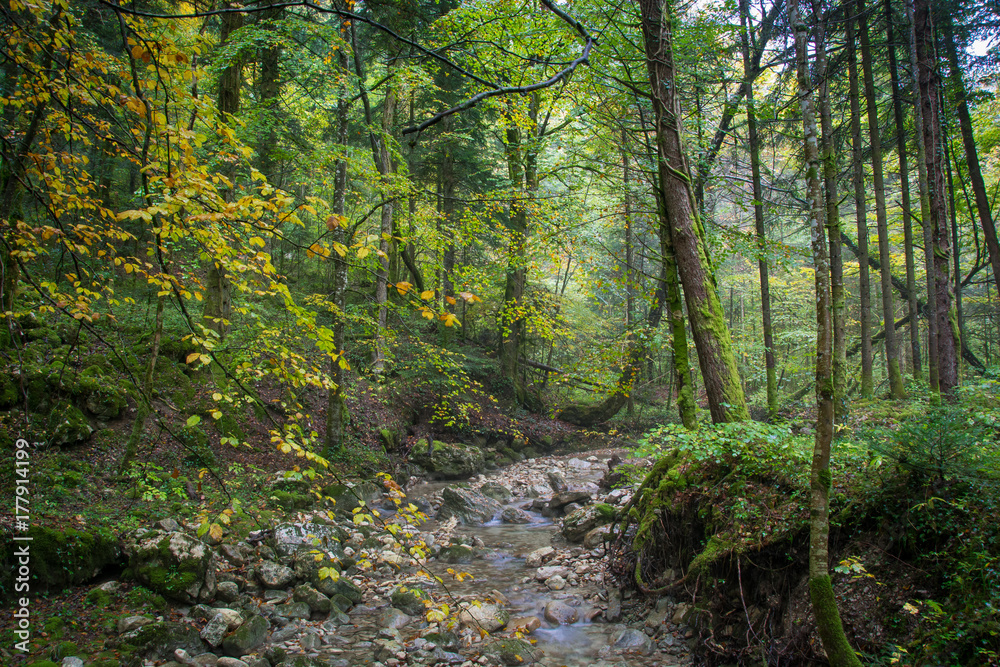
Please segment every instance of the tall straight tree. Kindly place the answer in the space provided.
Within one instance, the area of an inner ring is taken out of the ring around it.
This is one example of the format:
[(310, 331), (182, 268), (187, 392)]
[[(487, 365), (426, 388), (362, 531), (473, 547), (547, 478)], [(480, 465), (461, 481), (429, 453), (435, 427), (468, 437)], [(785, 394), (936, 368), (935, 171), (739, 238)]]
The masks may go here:
[(1000, 274), (1000, 245), (992, 215), (989, 198), (982, 173), (962, 71), (955, 39), (953, 23), (949, 15), (943, 25), (943, 40), (949, 65), (951, 90), (954, 107), (957, 112), (969, 177), (980, 224), (983, 230), (995, 281)]
[(871, 156), (877, 222), (882, 298), (885, 360), (892, 398), (902, 398), (906, 397), (900, 366), (894, 326), (895, 321), (891, 277), (891, 268), (882, 155), (877, 100), (875, 91), (870, 38), (863, 0), (858, 0), (859, 29)]
[(757, 244), (762, 316), (762, 327), (764, 340), (767, 401), (769, 415), (775, 415), (778, 409), (776, 372), (775, 363), (768, 263), (766, 256), (766, 239), (763, 197), (760, 168), (760, 141), (758, 133), (754, 89), (755, 75), (751, 64), (750, 49), (749, 0), (740, 0), (739, 7), (741, 22), (741, 42), (746, 93), (746, 107), (754, 205), (755, 229)]
[(951, 253), (946, 211), (945, 186), (945, 169), (941, 139), (941, 125), (939, 101), (939, 76), (934, 45), (934, 28), (929, 0), (915, 0), (913, 8), (913, 26), (917, 68), (916, 73), (919, 89), (918, 103), (920, 104), (929, 206), (929, 218), (926, 222), (931, 249), (931, 264), (927, 267), (933, 274), (934, 308), (930, 316), (935, 320), (939, 391), (950, 397), (958, 383), (958, 326), (952, 302), (952, 284), (950, 278)]
[(860, 94), (858, 80), (855, 28), (858, 13), (862, 8), (855, 3), (855, 15), (847, 21), (847, 37), (852, 147), (852, 165), (855, 211), (858, 240), (860, 323), (861, 363), (861, 394), (863, 398), (871, 398), (874, 392), (871, 323), (871, 297), (866, 195), (861, 125)]
[(705, 243), (705, 238), (691, 186), (690, 168), (685, 156), (681, 136), (681, 119), (679, 97), (676, 91), (672, 44), (672, 3), (658, 0), (638, 0), (655, 118), (658, 153), (658, 181), (670, 228), (670, 238), (686, 303), (713, 422), (739, 421), (749, 418), (742, 385)]
[(830, 290), (833, 345), (832, 374), (835, 418), (841, 422), (847, 415), (846, 384), (846, 297), (844, 287), (838, 187), (839, 168), (835, 146), (830, 94), (830, 75), (827, 58), (826, 33), (826, 21), (822, 17), (821, 0), (812, 0), (813, 13), (817, 18), (815, 55), (817, 77), (819, 81), (819, 100), (822, 137), (821, 160), (823, 167), (826, 209), (826, 224), (829, 240)]
[(897, 139), (897, 151), (899, 164), (900, 194), (902, 202), (902, 216), (904, 232), (904, 242), (908, 311), (910, 318), (909, 327), (913, 376), (918, 377), (922, 376), (921, 363), (920, 338), (918, 322), (919, 317), (915, 279), (915, 262), (914, 255), (909, 174), (903, 106), (897, 62), (893, 23), (891, 0), (885, 0), (884, 4), (887, 27), (889, 66), (892, 90), (893, 107)]
[(803, 121), (807, 181), (809, 197), (809, 225), (815, 274), (817, 331), (816, 376), (817, 423), (811, 473), (809, 579), (810, 598), (820, 637), (832, 667), (860, 667), (861, 663), (856, 656), (844, 632), (829, 573), (828, 553), (829, 533), (830, 454), (833, 432), (834, 407), (833, 374), (833, 353), (830, 280), (825, 223), (824, 197), (820, 177), (820, 162), (819, 143), (808, 59), (808, 30), (799, 13), (798, 0), (788, 0), (789, 20), (794, 34), (799, 105)]

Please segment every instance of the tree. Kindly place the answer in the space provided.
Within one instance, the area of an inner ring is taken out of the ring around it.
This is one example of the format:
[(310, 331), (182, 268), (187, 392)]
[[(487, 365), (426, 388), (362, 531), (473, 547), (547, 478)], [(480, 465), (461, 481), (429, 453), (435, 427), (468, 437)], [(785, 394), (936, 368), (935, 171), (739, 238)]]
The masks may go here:
[(683, 149), (679, 102), (674, 84), (671, 17), (672, 6), (669, 2), (662, 6), (654, 0), (639, 0), (647, 65), (652, 93), (657, 142), (659, 186), (665, 210), (670, 223), (670, 238), (687, 304), (687, 309), (712, 416), (714, 422), (735, 421), (749, 418), (728, 330), (705, 245), (704, 234), (691, 188), (690, 170)]
[[(809, 587), (813, 610), (824, 648), (833, 667), (861, 665), (847, 639), (843, 629), (829, 573), (828, 553), (829, 533), (830, 454), (834, 421), (833, 352), (830, 281), (826, 234), (825, 209), (821, 184), (819, 143), (808, 62), (808, 29), (799, 13), (798, 0), (788, 0), (789, 21), (795, 37), (798, 96), (804, 130), (806, 171), (809, 196), (809, 225), (815, 274), (817, 331), (816, 346), (816, 380), (817, 421), (810, 482), (810, 526)], [(887, 326), (892, 327), (891, 318)]]

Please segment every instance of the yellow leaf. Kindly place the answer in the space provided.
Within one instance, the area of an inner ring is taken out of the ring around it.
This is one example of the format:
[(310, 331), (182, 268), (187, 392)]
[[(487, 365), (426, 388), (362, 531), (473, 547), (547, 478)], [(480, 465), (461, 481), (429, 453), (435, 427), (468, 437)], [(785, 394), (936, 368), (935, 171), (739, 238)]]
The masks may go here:
[(408, 282), (403, 281), (395, 284), (397, 290), (400, 295), (404, 295), (412, 286), (412, 284)]
[(455, 298), (451, 296), (447, 296), (446, 295), (445, 300), (449, 305), (456, 305), (457, 302)]
[(427, 290), (422, 292), (420, 296), (421, 300), (429, 300), (433, 298), (435, 293), (434, 290)]
[(370, 254), (370, 249), (366, 247), (362, 247), (358, 249), (357, 254), (358, 259), (363, 259)]
[(222, 527), (218, 524), (212, 524), (209, 530), (211, 537), (216, 540), (221, 540), (223, 533)]
[(188, 355), (187, 355), (185, 363), (190, 364), (192, 363), (199, 358), (200, 354), (201, 353), (195, 352), (194, 352)]

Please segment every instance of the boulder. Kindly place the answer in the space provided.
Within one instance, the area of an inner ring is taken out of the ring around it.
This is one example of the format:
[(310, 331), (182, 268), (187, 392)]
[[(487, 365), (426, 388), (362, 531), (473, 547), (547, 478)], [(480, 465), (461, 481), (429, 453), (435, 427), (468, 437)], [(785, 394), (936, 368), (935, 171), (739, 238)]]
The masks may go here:
[(624, 628), (615, 638), (612, 645), (615, 649), (647, 655), (653, 652), (653, 644), (647, 635), (639, 630), (631, 628)]
[(270, 589), (281, 589), (287, 587), (295, 578), (294, 571), (288, 567), (272, 561), (265, 560), (259, 566), (257, 570), (257, 577), (263, 586)]
[(313, 613), (328, 614), (332, 608), (332, 604), (329, 597), (306, 583), (295, 588), (293, 595), (293, 599), (297, 602), (305, 603)]
[(246, 621), (224, 638), (222, 645), (225, 652), (231, 656), (244, 656), (263, 644), (270, 626), (269, 622), (262, 616), (258, 614), (254, 614)]
[(479, 490), (480, 493), (501, 503), (508, 503), (512, 499), (513, 495), (510, 489), (499, 483), (490, 481), (482, 485)]
[(591, 496), (588, 492), (582, 491), (568, 491), (559, 493), (552, 497), (548, 504), (549, 508), (555, 511), (559, 511), (567, 505), (571, 503), (585, 504), (590, 502)]
[(467, 525), (480, 525), (491, 520), (503, 510), (502, 506), (496, 501), (470, 489), (458, 487), (446, 487), (442, 493), (442, 504), (436, 517), (440, 522), (454, 517), (461, 523)]
[(587, 532), (583, 539), (583, 547), (590, 550), (600, 547), (611, 534), (611, 525), (604, 525), (603, 526), (599, 526)]
[[(117, 538), (111, 531), (100, 529), (92, 531), (81, 531), (70, 528), (59, 530), (33, 524), (23, 535), (30, 539), (32, 590), (62, 590), (65, 586), (82, 584), (94, 579), (104, 568), (120, 567), (124, 561), (121, 547)], [(18, 568), (14, 553), (19, 543), (8, 539), (5, 544), (0, 545), (0, 563), (7, 573)]]
[(564, 589), (567, 584), (566, 580), (560, 575), (555, 575), (545, 580), (544, 585), (550, 590), (556, 591)]
[(503, 510), (501, 516), (503, 523), (510, 524), (527, 524), (532, 522), (532, 516), (523, 510), (517, 508), (509, 507), (504, 509)]
[(562, 523), (562, 534), (569, 542), (579, 542), (583, 541), (588, 532), (600, 525), (609, 523), (614, 520), (615, 510), (611, 506), (600, 504), (584, 507), (566, 516)]
[(94, 430), (81, 410), (68, 400), (60, 400), (54, 405), (49, 413), (46, 425), (48, 436), (45, 444), (52, 445), (71, 445), (88, 439)]
[(126, 547), (129, 557), (129, 569), (135, 578), (146, 587), (171, 599), (190, 604), (210, 601), (216, 594), (216, 558), (207, 545), (195, 538), (181, 532), (150, 531)]
[(178, 648), (196, 655), (202, 653), (204, 646), (197, 629), (192, 626), (183, 623), (169, 622), (155, 622), (143, 626), (125, 634), (120, 637), (121, 642), (130, 644), (136, 647), (135, 654), (148, 660), (159, 661), (171, 659)]
[(121, 618), (117, 622), (117, 630), (119, 634), (123, 634), (128, 633), (141, 627), (153, 623), (152, 619), (142, 616), (130, 616)]
[(409, 460), (427, 472), (428, 476), (439, 479), (465, 479), (480, 472), (484, 469), (485, 458), (483, 452), (478, 448), (468, 445), (435, 441), (429, 446), (425, 440), (419, 440), (410, 452)]
[(535, 550), (529, 553), (526, 558), (526, 566), (530, 568), (538, 568), (553, 558), (556, 552), (554, 548), (549, 546), (545, 546)]
[(563, 473), (556, 469), (554, 469), (547, 472), (546, 475), (549, 485), (553, 493), (557, 494), (566, 493), (569, 489), (568, 483)]
[(403, 628), (414, 620), (415, 618), (394, 607), (387, 607), (379, 616), (378, 623), (379, 627), (395, 629), (397, 630)]
[(544, 618), (551, 623), (558, 625), (566, 625), (574, 623), (579, 619), (578, 610), (562, 601), (556, 600), (547, 603), (544, 609)]
[(510, 632), (520, 632), (523, 634), (528, 634), (541, 627), (541, 620), (536, 616), (526, 616), (522, 617), (511, 618), (507, 623), (506, 630)]
[(464, 626), (480, 629), (490, 633), (505, 627), (510, 618), (510, 613), (501, 605), (490, 601), (479, 605), (469, 604), (459, 613), (459, 622)]
[(343, 530), (337, 527), (314, 523), (288, 523), (277, 526), (274, 531), (274, 546), (278, 556), (283, 559), (293, 557), (298, 551), (303, 550), (321, 549), (326, 550), (339, 550), (341, 542), (346, 536)]
[(493, 639), (486, 643), (482, 651), (483, 655), (487, 656), (504, 665), (513, 666), (534, 663), (538, 657), (535, 652), (540, 653), (525, 640), (513, 638)]
[(410, 616), (418, 617), (422, 617), (426, 609), (424, 602), (426, 597), (421, 590), (401, 586), (395, 588), (392, 592), (390, 596), (391, 603), (393, 607), (400, 610)]

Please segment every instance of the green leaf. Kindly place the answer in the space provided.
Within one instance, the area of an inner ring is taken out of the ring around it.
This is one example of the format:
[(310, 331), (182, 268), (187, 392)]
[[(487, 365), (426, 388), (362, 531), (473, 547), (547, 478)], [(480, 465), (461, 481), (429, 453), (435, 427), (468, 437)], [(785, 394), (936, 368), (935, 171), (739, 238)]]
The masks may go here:
[(186, 422), (187, 427), (193, 427), (199, 424), (201, 420), (200, 415), (191, 415)]

